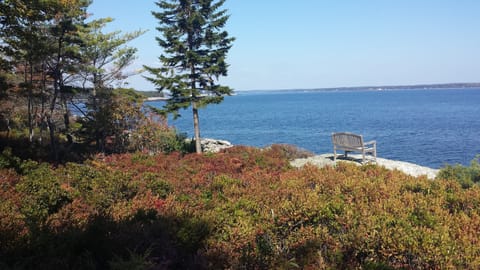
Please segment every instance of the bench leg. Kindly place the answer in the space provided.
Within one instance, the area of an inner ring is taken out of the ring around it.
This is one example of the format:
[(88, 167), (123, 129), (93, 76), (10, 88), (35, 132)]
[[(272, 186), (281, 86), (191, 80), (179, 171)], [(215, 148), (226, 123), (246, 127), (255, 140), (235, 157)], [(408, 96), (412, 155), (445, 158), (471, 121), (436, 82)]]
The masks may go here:
[(333, 153), (334, 151), (334, 156), (333, 157), (335, 163), (336, 161), (336, 148), (334, 145)]

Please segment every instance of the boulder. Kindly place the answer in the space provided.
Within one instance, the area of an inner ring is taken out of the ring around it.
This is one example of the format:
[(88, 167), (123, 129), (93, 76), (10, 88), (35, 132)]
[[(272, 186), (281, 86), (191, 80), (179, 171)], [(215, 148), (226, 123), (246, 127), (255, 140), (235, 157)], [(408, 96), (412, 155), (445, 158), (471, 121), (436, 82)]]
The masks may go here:
[(233, 146), (230, 142), (223, 140), (214, 139), (208, 138), (205, 138), (201, 139), (201, 144), (203, 152), (209, 152), (214, 153), (218, 152), (223, 149), (229, 148)]
[[(376, 165), (383, 166), (390, 170), (399, 170), (409, 175), (416, 177), (423, 175), (430, 179), (434, 179), (440, 170), (421, 166), (407, 162), (392, 160), (377, 157)], [(301, 167), (308, 163), (320, 167), (329, 166), (333, 166), (336, 164), (333, 160), (333, 154), (328, 153), (326, 154), (317, 155), (313, 157), (297, 159), (292, 161), (291, 165), (295, 167)], [(360, 166), (361, 165), (362, 156), (354, 154), (353, 155), (349, 155), (350, 159), (345, 159), (342, 157), (337, 157), (337, 161), (344, 162), (350, 162)]]

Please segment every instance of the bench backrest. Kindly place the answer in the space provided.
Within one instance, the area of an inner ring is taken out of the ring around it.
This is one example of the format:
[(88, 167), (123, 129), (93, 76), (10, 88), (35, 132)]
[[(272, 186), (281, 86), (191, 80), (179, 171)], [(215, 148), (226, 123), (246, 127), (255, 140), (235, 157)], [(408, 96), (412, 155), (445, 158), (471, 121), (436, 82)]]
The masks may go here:
[(332, 141), (334, 145), (350, 147), (363, 147), (363, 139), (362, 135), (359, 135), (351, 133), (343, 132), (345, 133), (332, 133)]

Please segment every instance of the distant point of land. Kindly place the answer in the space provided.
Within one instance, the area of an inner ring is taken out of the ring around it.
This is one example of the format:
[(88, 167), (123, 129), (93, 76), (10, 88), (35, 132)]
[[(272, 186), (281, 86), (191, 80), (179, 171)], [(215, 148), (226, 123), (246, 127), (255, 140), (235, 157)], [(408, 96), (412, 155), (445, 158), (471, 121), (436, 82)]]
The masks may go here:
[[(440, 89), (473, 88), (480, 88), (480, 83), (447, 83), (445, 84), (428, 84), (406, 85), (397, 85), (375, 86), (367, 86), (345, 87), (316, 88), (290, 89), (282, 89), (260, 90), (244, 90), (245, 92), (252, 91), (314, 91), (360, 91), (383, 90), (404, 90), (427, 89)], [(242, 90), (238, 92), (243, 92)]]
[[(272, 92), (295, 91), (365, 91), (398, 90), (406, 90), (429, 89), (461, 89), (476, 88), (480, 88), (480, 83), (447, 83), (445, 84), (428, 84), (406, 85), (398, 85), (376, 86), (368, 86), (346, 87), (317, 88), (303, 88), (281, 89), (259, 90), (247, 90), (235, 91), (236, 93), (241, 92)], [(161, 93), (157, 91), (136, 91), (139, 93), (147, 97), (147, 101), (162, 101), (169, 99)]]

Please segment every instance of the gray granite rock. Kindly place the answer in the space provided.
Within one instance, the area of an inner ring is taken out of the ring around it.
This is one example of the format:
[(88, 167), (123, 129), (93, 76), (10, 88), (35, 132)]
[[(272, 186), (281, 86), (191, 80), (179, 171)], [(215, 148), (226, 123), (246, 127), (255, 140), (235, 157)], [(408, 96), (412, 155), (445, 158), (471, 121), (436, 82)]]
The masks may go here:
[[(423, 175), (430, 179), (434, 179), (438, 173), (439, 170), (421, 166), (411, 163), (380, 158), (377, 158), (377, 165), (382, 166), (388, 169), (393, 170), (399, 170), (409, 175), (417, 177)], [(297, 167), (303, 166), (308, 163), (317, 166), (321, 167), (326, 166), (334, 166), (335, 164), (333, 160), (333, 154), (322, 154), (307, 158), (294, 160), (291, 162), (292, 166)], [(352, 162), (356, 164), (360, 165), (361, 155), (349, 155), (349, 159), (345, 160), (337, 157), (337, 162)]]
[(201, 144), (203, 152), (209, 152), (214, 153), (218, 152), (223, 149), (229, 148), (233, 146), (230, 142), (224, 140), (212, 139), (208, 138), (205, 138), (201, 139)]

